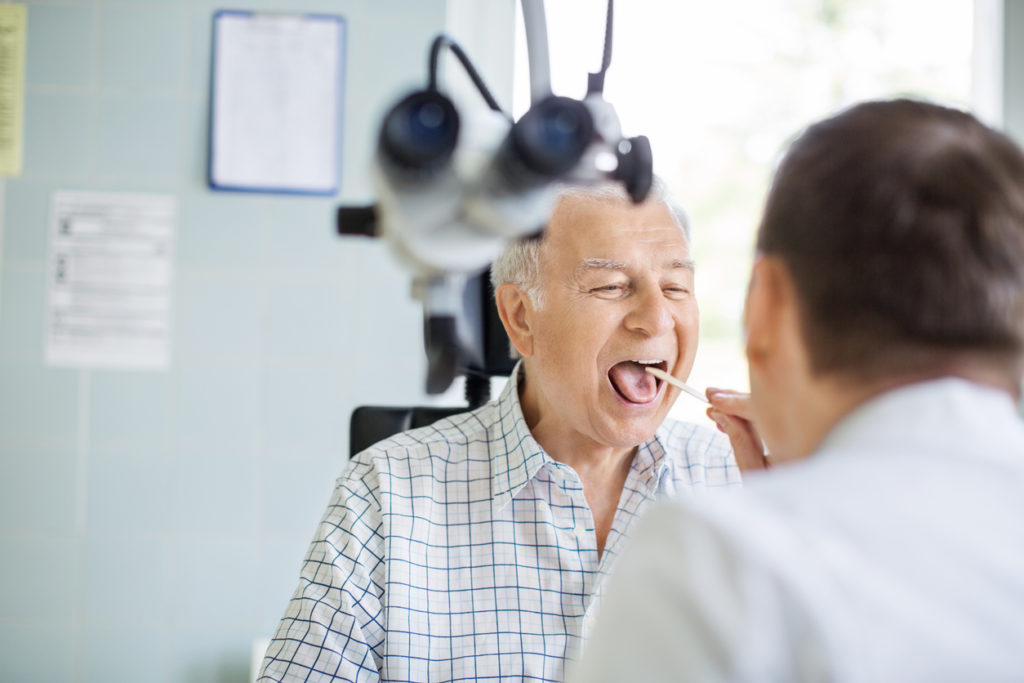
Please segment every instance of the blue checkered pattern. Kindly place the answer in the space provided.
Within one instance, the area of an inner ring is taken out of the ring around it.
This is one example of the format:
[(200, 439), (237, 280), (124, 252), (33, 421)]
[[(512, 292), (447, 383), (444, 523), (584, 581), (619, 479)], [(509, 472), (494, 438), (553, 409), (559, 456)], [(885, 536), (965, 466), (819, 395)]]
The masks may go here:
[(398, 435), (355, 456), (340, 480), (303, 565), (299, 585), (269, 647), (260, 681), (461, 681), (496, 680), (561, 681), (566, 660), (577, 655), (600, 597), (602, 582), (626, 544), (633, 523), (655, 498), (685, 495), (692, 490), (740, 483), (740, 476), (727, 441), (718, 431), (668, 420), (651, 440), (641, 445), (630, 470), (604, 551), (598, 559), (593, 519), (575, 470), (550, 458), (529, 433), (519, 405), (515, 375), (496, 402), (423, 428)]

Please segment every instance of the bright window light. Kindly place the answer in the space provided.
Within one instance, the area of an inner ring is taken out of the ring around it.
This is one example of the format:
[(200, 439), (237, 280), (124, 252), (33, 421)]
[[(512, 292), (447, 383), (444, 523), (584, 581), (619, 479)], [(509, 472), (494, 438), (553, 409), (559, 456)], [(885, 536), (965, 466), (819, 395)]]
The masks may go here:
[[(746, 390), (748, 386), (742, 339), (741, 314), (755, 230), (772, 169), (785, 145), (807, 124), (859, 100), (911, 96), (969, 109), (971, 104), (974, 3), (970, 0), (747, 0), (627, 0), (615, 4), (612, 62), (606, 78), (605, 97), (614, 105), (626, 136), (646, 134), (652, 142), (655, 169), (691, 217), (701, 317), (701, 341), (690, 383), (702, 389), (708, 385)], [(597, 70), (601, 62), (606, 0), (548, 0), (546, 6), (554, 92), (580, 98), (585, 92), (587, 72)], [(528, 69), (521, 17), (517, 46), (514, 108), (517, 119), (529, 105)], [(671, 414), (676, 417), (708, 423), (700, 403), (681, 396)]]

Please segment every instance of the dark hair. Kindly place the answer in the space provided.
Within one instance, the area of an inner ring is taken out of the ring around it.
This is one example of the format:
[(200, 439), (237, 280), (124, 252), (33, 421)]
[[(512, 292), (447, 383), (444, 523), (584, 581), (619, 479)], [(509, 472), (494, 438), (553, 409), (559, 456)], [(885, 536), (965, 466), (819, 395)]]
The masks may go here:
[(924, 102), (904, 99), (862, 103), (808, 128), (791, 146), (775, 174), (758, 234), (757, 251), (779, 257), (792, 273), (801, 309), (801, 324), (814, 372), (843, 372), (864, 378), (908, 368), (965, 351), (996, 359), (1000, 368), (1019, 373), (1024, 341), (1024, 154), (1008, 137), (983, 125), (969, 113)]

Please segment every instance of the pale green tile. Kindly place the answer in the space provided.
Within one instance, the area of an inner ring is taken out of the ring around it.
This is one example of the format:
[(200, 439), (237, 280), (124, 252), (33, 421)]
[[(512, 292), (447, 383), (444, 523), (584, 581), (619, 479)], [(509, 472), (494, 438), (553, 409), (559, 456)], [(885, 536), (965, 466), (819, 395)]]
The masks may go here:
[(172, 499), (171, 504), (172, 515), (171, 522), (174, 533), (186, 536), (245, 536), (255, 532), (257, 521), (257, 460), (252, 453), (237, 454), (201, 452), (183, 454), (176, 460), (171, 482)]
[(176, 293), (176, 310), (175, 355), (185, 362), (196, 359), (254, 359), (259, 357), (263, 348), (263, 293), (265, 277), (259, 272), (192, 272), (181, 270), (179, 275)]
[(170, 6), (109, 6), (100, 8), (99, 53), (99, 84), (100, 88), (133, 89), (165, 89), (176, 90), (182, 87), (185, 41), (185, 24), (186, 10), (183, 3)]
[(44, 317), (46, 290), (46, 275), (41, 266), (30, 270), (3, 269), (0, 273), (0, 348), (5, 352), (26, 357), (39, 357), (42, 352), (44, 336)]
[(151, 452), (125, 450), (116, 452), (91, 452), (88, 459), (86, 531), (91, 537), (147, 537), (167, 533), (169, 524), (168, 520), (171, 455), (166, 452)]
[(180, 393), (178, 399), (179, 429), (179, 442), (186, 451), (214, 450), (252, 453), (260, 443), (261, 423), (261, 372), (256, 366), (248, 366), (227, 368), (203, 365), (183, 365), (180, 370)]
[(342, 400), (346, 376), (345, 371), (322, 368), (307, 368), (283, 366), (272, 366), (267, 369), (263, 398), (265, 441), (268, 452), (275, 454), (293, 454), (305, 451), (347, 453), (348, 421), (353, 405), (348, 405)]
[(167, 631), (163, 628), (151, 626), (143, 627), (133, 624), (121, 626), (97, 626), (82, 628), (79, 632), (81, 659), (81, 680), (87, 683), (121, 682), (126, 683), (171, 683), (165, 675), (168, 663)]
[(50, 442), (75, 440), (78, 434), (79, 400), (79, 372), (74, 369), (52, 368), (42, 365), (41, 356), (39, 360), (29, 361), (23, 359), (6, 357), (0, 359), (0, 439), (12, 442)]
[(27, 622), (71, 623), (76, 613), (77, 570), (76, 545), (73, 536), (42, 536), (29, 538), (0, 538), (0, 593), (0, 623)]
[(262, 527), (265, 533), (272, 535), (293, 535), (306, 539), (311, 538), (333, 492), (336, 480), (344, 471), (348, 461), (346, 451), (315, 455), (271, 456), (265, 461)]
[(47, 182), (38, 182), (21, 179), (7, 179), (4, 191), (5, 216), (3, 226), (3, 257), (6, 262), (21, 261), (32, 261), (42, 264), (48, 259), (49, 231), (53, 185)]
[(97, 147), (97, 170), (102, 174), (118, 179), (131, 179), (135, 184), (142, 180), (162, 180), (171, 181), (179, 175), (182, 161), (181, 148), (181, 131), (178, 99), (162, 96), (126, 96), (118, 94), (100, 97), (98, 102)]
[(88, 176), (92, 170), (92, 102), (88, 94), (28, 91), (25, 98), (24, 159), (23, 171), (25, 175), (45, 175), (66, 178)]
[(266, 291), (266, 350), (269, 357), (306, 364), (317, 363), (338, 364), (353, 357), (356, 336), (361, 332), (349, 312), (355, 308), (363, 290), (359, 281), (350, 273), (315, 272), (306, 275), (292, 270), (270, 278)]
[(174, 542), (171, 562), (169, 595), (171, 607), (169, 618), (176, 625), (203, 623), (209, 626), (246, 627), (254, 623), (259, 611), (258, 603), (251, 598), (257, 590), (256, 581), (259, 551), (248, 538), (233, 535), (229, 537), (207, 538), (184, 538)]
[(216, 193), (206, 190), (190, 192), (182, 197), (180, 204), (180, 223), (177, 254), (179, 263), (186, 268), (256, 268), (262, 265), (262, 236), (274, 214), (274, 201), (265, 196)]
[(129, 626), (150, 627), (162, 625), (168, 611), (165, 591), (168, 544), (164, 539), (135, 540), (120, 538), (105, 539), (87, 538), (83, 545), (81, 596), (82, 600), (81, 621), (90, 628), (102, 626)]
[(55, 683), (75, 680), (75, 641), (74, 628), (70, 623), (54, 624), (17, 624), (0, 622), (0, 680), (21, 683)]
[(89, 437), (91, 446), (130, 445), (167, 446), (172, 432), (172, 382), (170, 373), (158, 372), (94, 371), (91, 380), (89, 403)]
[(64, 4), (55, 6), (37, 3), (32, 5), (29, 12), (26, 49), (26, 84), (30, 86), (43, 85), (77, 86), (82, 87), (91, 85), (94, 50), (94, 24), (95, 10), (93, 6), (71, 6)]
[(9, 534), (60, 534), (71, 536), (76, 530), (78, 502), (78, 456), (75, 443), (69, 441), (65, 446), (53, 445), (28, 446), (10, 443), (0, 444), (0, 529)]

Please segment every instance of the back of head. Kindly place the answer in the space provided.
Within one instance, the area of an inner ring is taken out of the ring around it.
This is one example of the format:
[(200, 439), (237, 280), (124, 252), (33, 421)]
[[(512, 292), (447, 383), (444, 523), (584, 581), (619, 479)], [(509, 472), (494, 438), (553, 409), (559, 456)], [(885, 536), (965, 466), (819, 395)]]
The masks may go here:
[(1018, 378), (1024, 342), (1024, 154), (1011, 140), (964, 112), (918, 101), (894, 100), (861, 104), (808, 128), (791, 147), (775, 175), (758, 235), (758, 252), (780, 257), (792, 274), (801, 308), (802, 331), (814, 373), (842, 373), (861, 380), (895, 373), (925, 371), (953, 355), (969, 353)]

